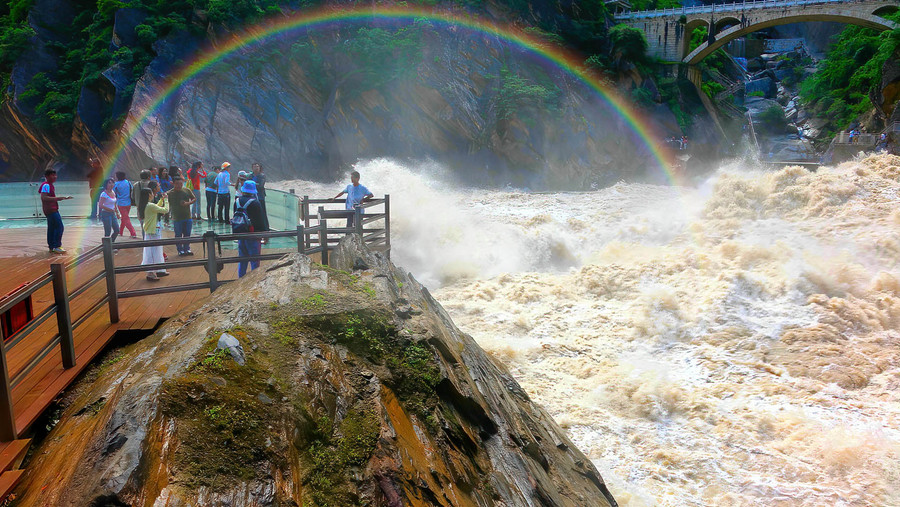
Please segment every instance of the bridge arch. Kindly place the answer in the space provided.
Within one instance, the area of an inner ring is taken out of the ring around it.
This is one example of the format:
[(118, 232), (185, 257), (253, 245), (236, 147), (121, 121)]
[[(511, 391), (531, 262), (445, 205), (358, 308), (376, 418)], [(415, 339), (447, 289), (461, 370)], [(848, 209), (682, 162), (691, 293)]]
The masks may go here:
[(887, 5), (876, 10), (871, 14), (878, 16), (882, 16), (895, 13), (900, 9), (897, 5)]
[[(715, 39), (713, 43), (707, 42), (698, 47), (684, 58), (683, 62), (693, 65), (697, 64), (709, 55), (732, 40), (765, 28), (787, 24), (812, 21), (831, 21), (857, 25), (883, 31), (898, 28), (899, 24), (874, 14), (852, 13), (846, 13), (839, 11), (830, 12), (822, 11), (776, 17), (765, 18), (757, 22), (740, 23), (715, 34)], [(879, 11), (889, 7), (882, 7)]]
[(715, 23), (715, 33), (719, 33), (728, 28), (732, 26), (739, 25), (741, 24), (741, 20), (735, 17), (730, 16), (719, 19)]
[(699, 28), (706, 28), (708, 33), (710, 26), (710, 22), (702, 18), (695, 18), (688, 21), (684, 26), (684, 33), (682, 40), (681, 54), (686, 56), (690, 51), (690, 44), (692, 36), (695, 30)]

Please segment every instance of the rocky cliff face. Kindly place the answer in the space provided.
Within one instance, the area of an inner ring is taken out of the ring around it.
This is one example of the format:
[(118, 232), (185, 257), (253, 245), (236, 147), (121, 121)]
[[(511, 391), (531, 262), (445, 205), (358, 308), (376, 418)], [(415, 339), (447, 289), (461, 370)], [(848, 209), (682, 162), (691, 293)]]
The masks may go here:
[[(208, 505), (258, 506), (265, 505), (341, 506), (354, 505), (516, 505), (605, 506), (616, 505), (595, 468), (542, 409), (532, 403), (506, 369), (487, 356), (470, 337), (461, 333), (436, 301), (414, 279), (352, 240), (345, 240), (335, 258), (337, 269), (321, 267), (298, 255), (288, 256), (268, 270), (257, 270), (165, 324), (156, 334), (124, 350), (75, 388), (79, 394), (37, 451), (17, 492), (20, 506), (146, 505), (165, 506)], [(234, 336), (233, 348), (216, 348), (223, 332)]]
[[(276, 42), (238, 55), (188, 83), (143, 124), (127, 151), (132, 166), (141, 167), (152, 161), (227, 160), (239, 167), (248, 167), (254, 161), (262, 162), (274, 176), (322, 179), (344, 174), (342, 166), (363, 158), (386, 157), (435, 160), (451, 167), (467, 184), (501, 185), (508, 184), (546, 188), (583, 188), (645, 173), (649, 156), (623, 120), (594, 93), (571, 76), (530, 63), (535, 56), (511, 47), (494, 37), (425, 26), (411, 70), (379, 87), (363, 79), (353, 83), (351, 62), (342, 61), (344, 48), (353, 43), (353, 30), (336, 29), (294, 40)], [(161, 62), (151, 67), (138, 84), (128, 123), (132, 125), (168, 72), (164, 59), (184, 56), (160, 43)], [(550, 97), (528, 96), (535, 86), (541, 86)]]
[[(582, 188), (613, 183), (624, 177), (643, 177), (651, 155), (621, 117), (589, 88), (563, 71), (538, 64), (539, 56), (490, 36), (450, 27), (424, 25), (411, 70), (394, 79), (384, 79), (376, 69), (383, 65), (385, 75), (398, 55), (395, 50), (363, 80), (345, 51), (361, 25), (347, 25), (301, 33), (296, 31), (238, 54), (186, 84), (149, 118), (129, 145), (121, 168), (133, 173), (151, 164), (188, 164), (197, 158), (214, 165), (227, 160), (241, 169), (259, 160), (273, 177), (326, 179), (339, 174), (357, 159), (391, 157), (409, 160), (430, 159), (447, 165), (469, 184), (524, 186), (542, 188)], [(105, 70), (97, 83), (81, 91), (75, 113), (75, 129), (52, 133), (52, 137), (35, 144), (29, 140), (48, 136), (26, 121), (14, 129), (0, 129), (0, 165), (0, 178), (25, 179), (52, 162), (63, 168), (62, 177), (79, 177), (85, 170), (83, 161), (108, 143), (108, 119), (126, 115), (129, 127), (141, 117), (175, 67), (194, 58), (208, 42), (180, 31), (154, 43), (156, 58), (140, 77), (122, 63)], [(61, 64), (46, 45), (57, 44), (63, 30), (54, 29), (72, 6), (67, 0), (40, 0), (41, 13), (28, 16), (37, 33), (13, 70), (10, 100), (0, 119), (7, 123), (34, 115), (35, 99), (22, 98), (28, 84), (38, 72), (54, 72)], [(109, 47), (128, 47), (144, 14), (131, 8), (117, 10)], [(235, 35), (211, 24), (207, 38), (226, 42)], [(403, 26), (377, 25), (390, 31)]]

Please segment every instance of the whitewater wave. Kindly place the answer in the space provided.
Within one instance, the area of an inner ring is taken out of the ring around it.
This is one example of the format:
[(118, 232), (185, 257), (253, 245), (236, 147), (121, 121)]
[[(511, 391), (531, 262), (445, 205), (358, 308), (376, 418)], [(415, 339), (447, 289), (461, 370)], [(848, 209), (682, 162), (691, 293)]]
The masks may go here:
[[(900, 505), (900, 268), (900, 158), (883, 154), (812, 173), (798, 167), (768, 172), (729, 166), (695, 189), (621, 183), (598, 192), (537, 194), (514, 191), (477, 191), (446, 184), (437, 168), (426, 168), (427, 175), (383, 159), (358, 165), (370, 190), (392, 194), (394, 259), (430, 286), (458, 325), (510, 369), (531, 396), (546, 407), (601, 470), (621, 505)], [(292, 182), (330, 194), (343, 186)]]

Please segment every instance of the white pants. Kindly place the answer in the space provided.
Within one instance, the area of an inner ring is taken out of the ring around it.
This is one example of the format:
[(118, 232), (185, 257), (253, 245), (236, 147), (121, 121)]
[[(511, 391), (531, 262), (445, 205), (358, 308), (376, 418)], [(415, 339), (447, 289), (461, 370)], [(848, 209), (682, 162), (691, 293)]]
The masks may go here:
[[(165, 262), (163, 255), (163, 246), (156, 246), (154, 247), (143, 247), (143, 256), (142, 265), (155, 264), (160, 264)], [(155, 234), (150, 234), (148, 233), (144, 235), (144, 240), (152, 240), (161, 239), (161, 234), (158, 228)], [(154, 274), (158, 272), (163, 272), (166, 270), (160, 270), (148, 271), (147, 274)]]

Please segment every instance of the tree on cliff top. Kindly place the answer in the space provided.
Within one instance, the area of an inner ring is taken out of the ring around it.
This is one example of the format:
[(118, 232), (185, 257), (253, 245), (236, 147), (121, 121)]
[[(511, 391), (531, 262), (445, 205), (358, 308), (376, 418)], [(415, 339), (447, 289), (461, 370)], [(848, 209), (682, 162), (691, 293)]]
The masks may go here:
[[(825, 59), (819, 62), (818, 71), (801, 84), (801, 98), (815, 112), (830, 119), (831, 132), (847, 127), (854, 119), (872, 109), (869, 93), (881, 83), (883, 65), (900, 47), (900, 29), (881, 32), (856, 26), (851, 26), (844, 29), (830, 49)], [(884, 17), (900, 23), (900, 11)]]

